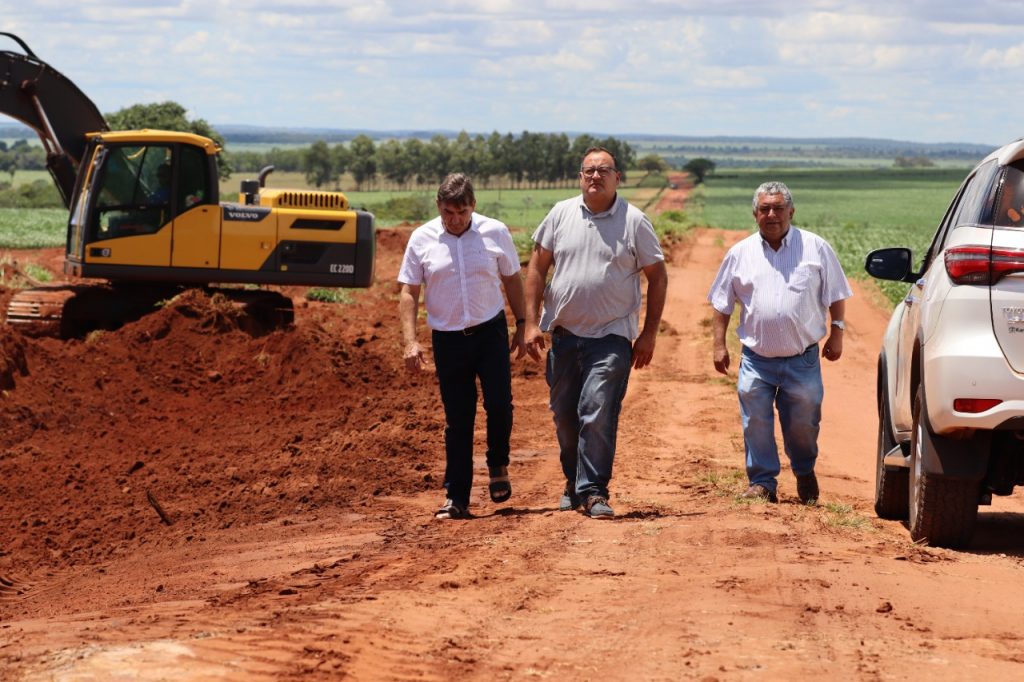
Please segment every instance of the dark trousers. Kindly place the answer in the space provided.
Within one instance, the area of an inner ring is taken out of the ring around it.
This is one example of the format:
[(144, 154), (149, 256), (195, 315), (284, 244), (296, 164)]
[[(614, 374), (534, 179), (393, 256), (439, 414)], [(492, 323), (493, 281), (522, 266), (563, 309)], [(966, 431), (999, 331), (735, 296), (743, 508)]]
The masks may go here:
[(445, 436), (446, 465), (445, 486), (451, 499), (468, 506), (473, 477), (473, 438), (478, 395), (476, 382), (479, 377), (486, 417), (487, 448), (486, 459), (488, 467), (508, 466), (509, 461), (510, 441), (513, 419), (508, 327), (503, 312), (491, 320), (463, 332), (432, 332), (434, 359), (446, 421)]

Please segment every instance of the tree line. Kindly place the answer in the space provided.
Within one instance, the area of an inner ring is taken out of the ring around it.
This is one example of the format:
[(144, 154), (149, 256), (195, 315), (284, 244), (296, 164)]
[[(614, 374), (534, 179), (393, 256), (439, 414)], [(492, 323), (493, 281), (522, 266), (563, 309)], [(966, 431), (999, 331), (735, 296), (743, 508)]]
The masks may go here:
[(464, 172), (480, 187), (560, 187), (575, 182), (583, 153), (591, 146), (603, 146), (614, 154), (622, 170), (633, 167), (637, 155), (628, 143), (613, 137), (598, 138), (586, 134), (570, 139), (566, 133), (552, 134), (524, 131), (517, 135), (494, 132), (487, 136), (462, 132), (452, 139), (439, 134), (426, 141), (417, 138), (393, 139), (377, 142), (363, 133), (346, 144), (329, 145), (323, 141), (317, 141), (307, 148), (275, 149), (265, 152), (244, 151), (231, 153), (231, 164), (236, 170), (252, 173), (269, 164), (282, 171), (302, 172), (309, 184), (316, 187), (339, 186), (341, 178), (347, 174), (351, 176), (358, 190), (387, 189), (401, 190), (437, 185), (449, 172)]

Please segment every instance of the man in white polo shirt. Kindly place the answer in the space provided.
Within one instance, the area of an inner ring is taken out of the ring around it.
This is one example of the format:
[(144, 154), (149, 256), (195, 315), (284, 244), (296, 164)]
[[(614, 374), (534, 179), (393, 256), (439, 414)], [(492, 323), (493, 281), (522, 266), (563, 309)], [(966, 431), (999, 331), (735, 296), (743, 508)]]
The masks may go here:
[[(743, 428), (749, 488), (741, 497), (777, 502), (777, 477), (781, 470), (774, 434), (774, 410), (777, 405), (785, 449), (797, 482), (797, 495), (804, 504), (816, 503), (820, 493), (814, 469), (823, 395), (818, 343), (831, 330), (820, 355), (833, 362), (842, 356), (845, 300), (853, 294), (832, 247), (818, 235), (790, 226), (795, 210), (790, 190), (781, 182), (766, 182), (754, 192), (753, 214), (760, 230), (733, 246), (728, 252), (713, 283), (708, 298), (713, 308), (713, 360), (716, 371), (726, 375), (731, 361), (726, 345), (726, 333), (735, 303), (741, 303), (741, 315), (737, 332), (743, 347), (737, 383)], [(832, 322), (827, 325), (826, 310)]]
[[(490, 476), (489, 489), (492, 502), (503, 502), (512, 495), (507, 471), (513, 411), (509, 351), (517, 350), (517, 360), (525, 355), (524, 337), (525, 309), (519, 259), (508, 229), (504, 224), (475, 212), (475, 197), (471, 181), (460, 172), (445, 177), (435, 197), (440, 216), (417, 228), (410, 237), (398, 277), (401, 286), (399, 309), (405, 346), (404, 356), (407, 369), (417, 372), (425, 367), (424, 349), (418, 341), (416, 328), (420, 290), (424, 285), (428, 327), (432, 329), (433, 356), (446, 418), (445, 438), (447, 499), (435, 515), (439, 519), (467, 518), (473, 470), (473, 439), (479, 377), (487, 419), (487, 462)], [(517, 323), (510, 343), (502, 287)]]

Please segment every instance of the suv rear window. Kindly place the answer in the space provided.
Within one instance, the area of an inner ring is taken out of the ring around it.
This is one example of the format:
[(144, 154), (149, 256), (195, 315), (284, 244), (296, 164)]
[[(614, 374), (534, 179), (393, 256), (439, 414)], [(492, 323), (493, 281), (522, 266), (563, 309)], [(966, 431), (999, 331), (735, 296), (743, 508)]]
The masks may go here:
[(994, 224), (998, 226), (1024, 228), (1024, 161), (1017, 161), (1005, 168), (996, 204), (994, 219)]

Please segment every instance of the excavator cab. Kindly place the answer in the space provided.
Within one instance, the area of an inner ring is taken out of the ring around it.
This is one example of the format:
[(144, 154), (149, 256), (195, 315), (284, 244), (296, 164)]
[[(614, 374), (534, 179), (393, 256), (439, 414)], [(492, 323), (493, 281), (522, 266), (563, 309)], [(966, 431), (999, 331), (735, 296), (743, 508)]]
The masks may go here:
[[(130, 280), (169, 281), (181, 280), (180, 274), (158, 270), (178, 265), (217, 268), (219, 252), (218, 200), (216, 146), (206, 138), (185, 133), (146, 130), (139, 131), (93, 134), (85, 152), (70, 207), (68, 250), (65, 271), (76, 276)], [(213, 273), (207, 273), (206, 279), (215, 280)], [(197, 281), (192, 276), (181, 281)]]
[(210, 173), (201, 150), (188, 146), (175, 146), (164, 144), (126, 144), (107, 147), (103, 152), (102, 163), (106, 171), (96, 178), (96, 185), (91, 191), (96, 194), (97, 200), (89, 229), (93, 241), (140, 234), (151, 234), (157, 232), (180, 213), (214, 194), (215, 186), (211, 187)]

